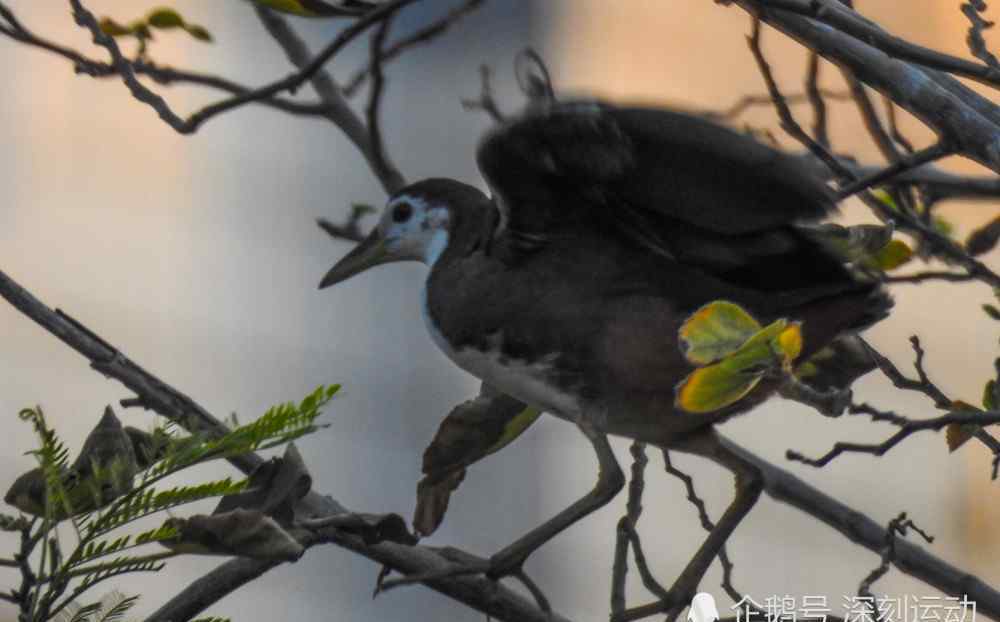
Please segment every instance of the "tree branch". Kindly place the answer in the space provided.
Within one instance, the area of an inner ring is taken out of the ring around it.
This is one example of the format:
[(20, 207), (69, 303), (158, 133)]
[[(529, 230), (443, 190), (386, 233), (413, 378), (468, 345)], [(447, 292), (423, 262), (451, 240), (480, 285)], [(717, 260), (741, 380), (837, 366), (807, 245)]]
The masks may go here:
[[(453, 25), (465, 16), (473, 12), (483, 4), (484, 0), (468, 0), (454, 8), (441, 18), (390, 45), (378, 55), (377, 63), (383, 64), (392, 60), (411, 47), (430, 42), (446, 32)], [(345, 97), (351, 98), (373, 72), (376, 64), (376, 59), (371, 59), (369, 63), (344, 84), (342, 91)]]
[(74, 18), (77, 24), (89, 30), (95, 44), (105, 48), (111, 57), (111, 65), (123, 81), (133, 96), (139, 101), (148, 105), (156, 111), (160, 118), (177, 131), (186, 134), (187, 123), (171, 110), (164, 99), (146, 87), (137, 79), (132, 65), (122, 54), (114, 38), (104, 33), (101, 29), (97, 20), (92, 13), (83, 6), (81, 0), (70, 0)]
[[(885, 43), (890, 39), (884, 31), (840, 3), (823, 0), (735, 0), (741, 7), (815, 51), (831, 62), (850, 69), (857, 78), (890, 97), (955, 145), (956, 151), (1000, 172), (1000, 108), (980, 95), (937, 72), (898, 59), (914, 60), (913, 55), (900, 54), (898, 49)], [(917, 55), (923, 64), (935, 66), (935, 54)], [(962, 60), (960, 64), (970, 64), (977, 69), (981, 66)], [(953, 64), (943, 63), (946, 68), (958, 70)], [(816, 20), (818, 11), (822, 22)]]
[[(331, 110), (331, 120), (342, 130), (361, 153), (380, 182), (387, 194), (392, 194), (406, 185), (406, 181), (384, 153), (381, 164), (377, 160), (368, 130), (355, 112), (351, 109), (340, 90), (328, 73), (318, 66), (309, 78), (313, 87), (321, 99)], [(291, 28), (285, 19), (266, 8), (258, 7), (256, 12), (262, 24), (283, 50), (291, 63), (300, 69), (300, 75), (308, 72), (315, 60), (305, 44)], [(391, 5), (386, 5), (382, 8), (398, 5), (401, 0)], [(321, 58), (322, 54), (314, 58)]]
[[(250, 102), (266, 98), (285, 91), (293, 91), (319, 74), (325, 64), (348, 44), (367, 29), (389, 17), (405, 6), (411, 4), (417, 0), (393, 0), (365, 14), (343, 30), (313, 58), (301, 65), (298, 72), (242, 95), (235, 96), (210, 105), (190, 116), (185, 124), (182, 133), (189, 133), (195, 131), (205, 122), (217, 115)], [(269, 13), (267, 9), (258, 9), (259, 14)], [(275, 16), (275, 23), (281, 19)]]

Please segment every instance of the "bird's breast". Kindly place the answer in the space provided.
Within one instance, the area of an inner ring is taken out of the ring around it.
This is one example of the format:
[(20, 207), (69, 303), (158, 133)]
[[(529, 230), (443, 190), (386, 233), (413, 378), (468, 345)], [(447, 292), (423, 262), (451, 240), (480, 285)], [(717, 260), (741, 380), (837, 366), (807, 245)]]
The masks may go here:
[(482, 335), (477, 345), (454, 345), (445, 335), (429, 308), (427, 301), (427, 286), (422, 291), (421, 309), (425, 324), (432, 340), (449, 359), (462, 369), (499, 390), (539, 409), (569, 420), (577, 421), (584, 409), (578, 396), (554, 380), (559, 374), (557, 368), (558, 353), (548, 353), (535, 357), (530, 360), (511, 356), (502, 328)]

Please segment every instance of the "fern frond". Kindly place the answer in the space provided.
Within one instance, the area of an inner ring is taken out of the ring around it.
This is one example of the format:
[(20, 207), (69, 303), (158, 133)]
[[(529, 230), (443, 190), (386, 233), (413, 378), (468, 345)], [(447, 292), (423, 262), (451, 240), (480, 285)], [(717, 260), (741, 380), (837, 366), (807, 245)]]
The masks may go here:
[(113, 591), (100, 600), (100, 611), (93, 617), (93, 622), (118, 622), (124, 618), (125, 613), (135, 605), (140, 596), (127, 596), (116, 590)]
[(176, 487), (162, 491), (151, 488), (144, 490), (140, 488), (124, 496), (104, 512), (83, 523), (85, 540), (96, 538), (126, 524), (157, 512), (204, 499), (235, 494), (244, 491), (249, 480), (244, 479), (233, 481), (231, 477), (198, 485)]

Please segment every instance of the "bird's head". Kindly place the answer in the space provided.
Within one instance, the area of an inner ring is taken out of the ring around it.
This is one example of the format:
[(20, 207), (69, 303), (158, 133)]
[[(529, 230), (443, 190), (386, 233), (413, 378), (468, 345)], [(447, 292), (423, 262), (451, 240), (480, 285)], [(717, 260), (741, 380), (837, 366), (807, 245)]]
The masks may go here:
[(432, 178), (407, 186), (389, 198), (378, 223), (369, 235), (329, 270), (320, 283), (320, 288), (330, 287), (376, 265), (400, 261), (421, 261), (431, 267), (448, 247), (452, 237), (458, 235), (466, 223), (480, 215), (475, 212), (491, 204), (488, 198), (475, 187), (446, 178)]

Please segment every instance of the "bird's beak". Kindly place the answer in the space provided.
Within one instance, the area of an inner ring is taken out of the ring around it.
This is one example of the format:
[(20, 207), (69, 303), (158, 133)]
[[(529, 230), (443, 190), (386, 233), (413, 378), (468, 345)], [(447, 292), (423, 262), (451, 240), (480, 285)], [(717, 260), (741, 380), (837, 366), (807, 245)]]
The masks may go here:
[(343, 281), (354, 275), (374, 266), (394, 261), (394, 259), (387, 249), (385, 240), (377, 226), (368, 236), (329, 270), (320, 283), (319, 288), (322, 289)]

